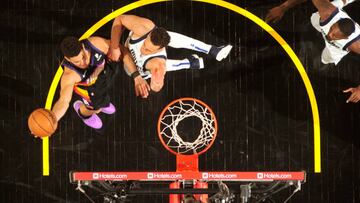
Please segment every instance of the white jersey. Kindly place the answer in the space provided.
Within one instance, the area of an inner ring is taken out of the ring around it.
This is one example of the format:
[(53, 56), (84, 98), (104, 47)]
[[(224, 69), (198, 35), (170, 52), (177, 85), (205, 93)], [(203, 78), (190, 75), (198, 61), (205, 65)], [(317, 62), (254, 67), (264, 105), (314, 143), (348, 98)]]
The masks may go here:
[[(337, 8), (325, 21), (320, 22), (320, 16), (318, 12), (312, 14), (311, 18), (311, 22), (314, 28), (319, 31), (322, 35), (324, 39), (325, 43), (325, 47), (322, 52), (321, 59), (322, 63), (326, 64), (333, 63), (337, 64), (343, 57), (349, 53), (348, 47), (354, 42), (360, 39), (360, 29), (359, 25), (355, 22), (355, 30), (347, 39), (335, 40), (330, 41), (326, 37), (332, 25), (336, 23), (339, 20), (343, 18), (347, 18), (351, 19), (348, 14), (341, 10), (342, 9)], [(339, 6), (333, 2), (332, 2), (335, 6)]]
[(151, 73), (145, 68), (148, 61), (152, 59), (157, 57), (166, 59), (167, 57), (166, 49), (161, 50), (161, 51), (154, 54), (144, 55), (141, 54), (140, 50), (146, 38), (150, 32), (141, 37), (137, 39), (133, 39), (131, 38), (133, 33), (131, 32), (130, 32), (127, 40), (126, 41), (125, 45), (130, 51), (134, 61), (141, 76), (145, 79), (147, 79), (151, 77)]

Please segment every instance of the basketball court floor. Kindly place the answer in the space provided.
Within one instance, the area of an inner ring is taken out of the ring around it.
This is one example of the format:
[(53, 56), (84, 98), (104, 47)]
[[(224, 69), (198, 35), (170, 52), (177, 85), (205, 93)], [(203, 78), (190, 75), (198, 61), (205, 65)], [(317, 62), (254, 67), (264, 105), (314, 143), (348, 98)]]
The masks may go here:
[[(106, 15), (132, 2), (130, 1), (70, 1), (19, 0), (2, 2), (0, 41), (0, 131), (1, 136), (0, 153), (0, 202), (89, 202), (85, 195), (76, 190), (76, 185), (69, 183), (69, 171), (176, 171), (176, 157), (163, 147), (157, 134), (157, 122), (162, 109), (173, 100), (184, 97), (193, 97), (206, 103), (216, 115), (218, 127), (217, 137), (210, 149), (199, 157), (199, 171), (305, 171), (307, 176), (300, 192), (296, 193), (289, 202), (360, 202), (360, 157), (359, 152), (360, 104), (346, 104), (347, 95), (341, 91), (360, 84), (359, 55), (348, 54), (337, 68), (318, 73), (310, 68), (314, 58), (302, 45), (306, 43), (321, 44), (321, 39), (309, 28), (309, 17), (315, 10), (310, 1), (288, 12), (280, 22), (271, 25), (285, 40), (299, 57), (305, 68), (316, 97), (320, 123), (321, 151), (321, 173), (315, 173), (314, 148), (314, 129), (313, 114), (307, 90), (296, 66), (276, 40), (250, 19), (225, 8), (206, 3), (186, 1), (163, 2), (140, 7), (128, 12), (151, 19), (158, 25), (215, 45), (233, 44), (233, 49), (228, 58), (220, 62), (201, 54), (205, 60), (205, 70), (184, 70), (167, 73), (164, 88), (158, 93), (150, 95), (148, 99), (135, 98), (133, 82), (124, 71), (120, 71), (111, 91), (111, 98), (118, 111), (112, 116), (101, 115), (105, 126), (98, 131), (86, 127), (71, 107), (59, 123), (58, 130), (49, 140), (49, 176), (43, 176), (43, 160), (42, 141), (31, 136), (27, 126), (28, 115), (36, 108), (44, 107), (49, 88), (62, 58), (59, 47), (60, 40), (69, 35), (79, 37)], [(280, 2), (273, 0), (260, 1), (236, 0), (230, 2), (264, 19), (268, 9)], [(184, 132), (189, 140), (200, 130), (199, 120), (191, 119), (182, 124), (178, 130)], [(131, 197), (132, 202), (168, 202), (168, 195), (148, 195)], [(360, 2), (355, 2), (346, 9), (356, 22), (360, 22)], [(264, 202), (283, 202), (293, 191), (287, 188)], [(168, 48), (169, 58), (182, 58), (194, 52)], [(111, 21), (96, 31), (94, 35), (110, 38)], [(94, 202), (103, 202), (102, 196), (89, 190)], [(234, 202), (242, 202), (238, 197)]]

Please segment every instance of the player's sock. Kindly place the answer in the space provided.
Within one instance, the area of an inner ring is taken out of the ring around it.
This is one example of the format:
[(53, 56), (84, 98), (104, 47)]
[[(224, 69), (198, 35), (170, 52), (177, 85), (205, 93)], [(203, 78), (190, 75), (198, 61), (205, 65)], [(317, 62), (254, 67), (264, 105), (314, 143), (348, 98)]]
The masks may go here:
[(203, 69), (204, 67), (204, 65), (203, 58), (198, 56), (199, 55), (194, 54), (189, 57), (188, 58), (188, 59), (190, 63), (190, 68), (193, 69)]
[(190, 63), (188, 59), (177, 60), (171, 59), (167, 59), (166, 62), (166, 67), (167, 71), (175, 71), (183, 69), (189, 69), (190, 67)]
[(80, 108), (79, 108), (77, 112), (80, 118), (83, 119), (87, 119), (91, 117), (92, 116), (85, 116), (81, 113)]
[(195, 54), (187, 58), (180, 60), (176, 60), (170, 59), (166, 60), (166, 65), (167, 71), (175, 71), (179, 70), (192, 68), (193, 69), (200, 69), (204, 68), (204, 64), (203, 59)]

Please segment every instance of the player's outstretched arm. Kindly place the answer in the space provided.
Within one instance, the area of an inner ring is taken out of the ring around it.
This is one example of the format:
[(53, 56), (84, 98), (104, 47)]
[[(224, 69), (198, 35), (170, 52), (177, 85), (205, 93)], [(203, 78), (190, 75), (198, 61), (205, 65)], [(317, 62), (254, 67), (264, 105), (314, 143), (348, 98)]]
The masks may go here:
[[(337, 8), (332, 4), (331, 4), (329, 0), (312, 0), (312, 1), (314, 5), (317, 9), (319, 13), (320, 16), (320, 20), (323, 21), (327, 19)], [(346, 0), (342, 0), (344, 1)]]
[(153, 58), (146, 64), (146, 68), (150, 70), (151, 72), (151, 80), (150, 84), (151, 90), (153, 90), (155, 92), (159, 92), (162, 88), (164, 84), (164, 80), (166, 71), (166, 60), (162, 58)]
[(115, 61), (118, 60), (121, 54), (121, 50), (119, 47), (120, 40), (122, 33), (125, 28), (133, 32), (133, 36), (136, 37), (140, 37), (146, 34), (150, 31), (155, 27), (155, 25), (151, 20), (137, 16), (133, 15), (120, 15), (114, 19), (111, 31), (111, 39), (110, 46), (109, 55), (108, 55), (110, 59)]
[(351, 102), (356, 103), (360, 101), (360, 86), (356, 86), (358, 87), (352, 87), (347, 89), (342, 92), (347, 93), (351, 93), (351, 94), (347, 100), (346, 99), (346, 103), (347, 103)]
[(109, 59), (110, 59), (114, 61), (120, 60), (119, 59), (121, 55), (121, 51), (119, 45), (122, 32), (124, 28), (121, 21), (122, 16), (118, 16), (118, 17), (114, 19), (111, 31), (111, 36), (110, 47), (108, 55)]
[(274, 23), (278, 21), (282, 18), (286, 11), (293, 7), (306, 1), (308, 0), (288, 0), (283, 3), (269, 10), (265, 18), (265, 21), (268, 22), (274, 22)]
[(67, 72), (65, 71), (61, 79), (61, 84), (60, 97), (54, 105), (52, 109), (53, 113), (54, 113), (58, 121), (63, 117), (67, 110), (72, 97), (73, 92), (73, 88), (76, 81), (79, 80), (79, 76), (75, 74), (77, 73)]

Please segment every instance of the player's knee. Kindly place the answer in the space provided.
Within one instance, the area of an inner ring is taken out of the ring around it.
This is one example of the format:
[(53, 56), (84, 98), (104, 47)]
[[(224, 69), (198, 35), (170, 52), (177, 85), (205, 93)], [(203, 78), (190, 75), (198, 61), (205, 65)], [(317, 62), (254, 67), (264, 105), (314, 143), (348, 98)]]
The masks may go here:
[(158, 92), (162, 89), (162, 85), (161, 87), (151, 87), (151, 90), (154, 92)]
[(164, 82), (162, 80), (158, 81), (160, 80), (156, 80), (152, 79), (150, 85), (151, 90), (155, 92), (159, 92), (162, 88), (164, 84)]

